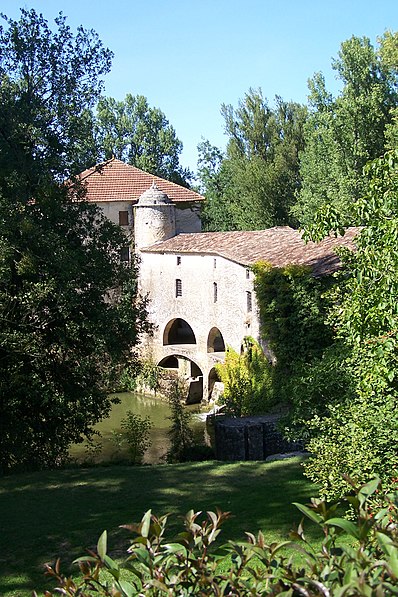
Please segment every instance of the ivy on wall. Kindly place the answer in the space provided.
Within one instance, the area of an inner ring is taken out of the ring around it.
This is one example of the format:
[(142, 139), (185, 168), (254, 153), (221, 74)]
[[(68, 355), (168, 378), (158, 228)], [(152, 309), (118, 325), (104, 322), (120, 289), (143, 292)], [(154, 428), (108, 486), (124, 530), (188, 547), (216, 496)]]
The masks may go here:
[(311, 269), (307, 266), (291, 265), (279, 268), (264, 262), (259, 262), (253, 266), (255, 277), (255, 289), (260, 312), (261, 328), (261, 333), (275, 358), (275, 375), (279, 385), (296, 371), (297, 367), (313, 361), (321, 356), (326, 347), (330, 346), (333, 340), (333, 330), (325, 323), (328, 305), (327, 292), (333, 283), (333, 278), (329, 277), (316, 278), (312, 276)]

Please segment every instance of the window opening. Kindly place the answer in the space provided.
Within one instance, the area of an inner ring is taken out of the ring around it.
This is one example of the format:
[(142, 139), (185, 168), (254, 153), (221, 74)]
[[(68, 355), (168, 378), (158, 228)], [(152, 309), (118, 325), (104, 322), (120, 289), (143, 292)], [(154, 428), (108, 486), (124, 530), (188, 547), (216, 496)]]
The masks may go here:
[(218, 290), (217, 283), (214, 282), (213, 285), (213, 295), (214, 303), (216, 303), (218, 299)]
[(213, 264), (213, 265), (214, 270), (217, 266), (217, 261), (214, 257)]
[(250, 270), (248, 269), (246, 269), (246, 279), (249, 279), (250, 277)]
[(128, 211), (119, 211), (119, 225), (122, 226), (126, 226), (129, 224), (128, 219)]
[(181, 297), (182, 295), (182, 283), (181, 279), (176, 279), (176, 297)]
[(124, 247), (122, 247), (120, 255), (120, 258), (121, 262), (129, 262), (130, 260), (130, 247), (128, 246)]
[(247, 311), (250, 312), (252, 311), (252, 293), (248, 291), (246, 292), (247, 304)]
[(177, 265), (180, 265), (181, 263), (181, 256), (177, 256)]

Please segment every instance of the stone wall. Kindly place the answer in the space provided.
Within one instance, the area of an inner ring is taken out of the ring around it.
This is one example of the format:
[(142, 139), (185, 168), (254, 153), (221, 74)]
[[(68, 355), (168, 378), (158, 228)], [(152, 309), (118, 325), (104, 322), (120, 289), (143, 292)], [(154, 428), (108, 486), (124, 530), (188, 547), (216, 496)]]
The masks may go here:
[(269, 456), (273, 454), (298, 451), (302, 449), (302, 445), (295, 442), (289, 442), (285, 440), (277, 428), (277, 423), (280, 418), (276, 415), (271, 416), (266, 416), (235, 418), (231, 418), (223, 416), (214, 416), (215, 436), (215, 453), (218, 460), (226, 461), (264, 460)]
[[(249, 335), (259, 339), (259, 324), (255, 294), (253, 288), (253, 273), (243, 266), (217, 255), (158, 253), (143, 250), (140, 254), (140, 291), (148, 296), (148, 315), (155, 328), (152, 336), (143, 337), (143, 352), (158, 365), (166, 357), (174, 355), (190, 360), (199, 367), (203, 375), (203, 396), (205, 400), (209, 399), (212, 390), (211, 375), (216, 363), (224, 360), (224, 353), (214, 351), (214, 347), (209, 347), (209, 339), (214, 328), (220, 331), (225, 345), (239, 352), (244, 337)], [(176, 317), (184, 320), (192, 329), (196, 342), (189, 344), (164, 343), (165, 330)], [(176, 279), (181, 281), (182, 296), (176, 296)], [(252, 293), (252, 310), (248, 312), (247, 297), (248, 292)], [(217, 284), (217, 296), (215, 301), (214, 284)]]

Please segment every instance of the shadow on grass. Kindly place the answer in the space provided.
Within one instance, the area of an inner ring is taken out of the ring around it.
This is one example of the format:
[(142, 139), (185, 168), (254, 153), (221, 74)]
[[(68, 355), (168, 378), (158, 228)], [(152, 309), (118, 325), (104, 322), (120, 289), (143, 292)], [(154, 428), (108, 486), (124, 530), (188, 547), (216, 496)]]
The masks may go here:
[[(270, 463), (257, 462), (225, 463), (206, 462), (146, 467), (109, 467), (86, 469), (75, 469), (13, 476), (0, 481), (1, 534), (0, 539), (0, 594), (16, 597), (28, 595), (33, 588), (43, 589), (45, 582), (42, 572), (44, 562), (53, 562), (57, 556), (62, 558), (64, 572), (69, 571), (69, 563), (76, 557), (84, 554), (86, 548), (94, 547), (103, 529), (108, 529), (110, 551), (115, 557), (123, 556), (129, 543), (129, 534), (118, 526), (122, 524), (139, 521), (148, 508), (160, 515), (170, 512), (170, 532), (174, 533), (182, 529), (182, 517), (189, 510), (213, 510), (217, 507), (224, 511), (230, 511), (233, 515), (225, 524), (220, 541), (244, 539), (244, 531), (256, 532), (262, 528), (268, 541), (285, 539), (290, 529), (300, 521), (301, 516), (291, 502), (307, 502), (310, 496), (316, 494), (315, 487), (303, 477), (299, 458)], [(307, 535), (310, 540), (320, 539), (309, 527)]]

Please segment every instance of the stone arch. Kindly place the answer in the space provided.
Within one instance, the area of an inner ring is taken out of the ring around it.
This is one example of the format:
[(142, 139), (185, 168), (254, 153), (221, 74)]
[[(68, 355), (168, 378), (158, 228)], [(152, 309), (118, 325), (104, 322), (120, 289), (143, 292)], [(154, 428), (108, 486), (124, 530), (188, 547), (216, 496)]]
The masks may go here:
[(213, 327), (210, 331), (208, 336), (207, 345), (207, 353), (214, 352), (225, 352), (226, 348), (225, 347), (225, 343), (221, 331), (217, 327)]
[(217, 398), (222, 392), (222, 385), (221, 380), (217, 372), (215, 366), (209, 371), (208, 378), (208, 399), (209, 401)]
[(187, 382), (187, 393), (185, 399), (186, 404), (195, 404), (201, 402), (203, 395), (204, 382), (202, 370), (196, 362), (189, 358), (178, 354), (174, 354), (163, 358), (157, 365), (166, 369), (173, 369), (173, 378), (176, 374)]
[(158, 366), (167, 369), (178, 369), (179, 365), (177, 356), (173, 355), (164, 358), (159, 362)]
[(192, 344), (196, 344), (196, 338), (192, 328), (184, 319), (176, 318), (168, 322), (164, 330), (163, 337), (163, 345), (171, 345)]

